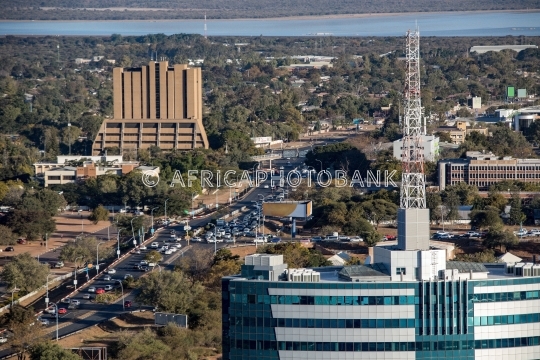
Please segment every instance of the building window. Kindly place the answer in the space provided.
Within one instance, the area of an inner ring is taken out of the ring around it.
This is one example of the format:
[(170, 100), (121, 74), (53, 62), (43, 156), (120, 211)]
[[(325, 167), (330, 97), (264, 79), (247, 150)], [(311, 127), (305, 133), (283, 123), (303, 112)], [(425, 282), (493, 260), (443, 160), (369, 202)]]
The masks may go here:
[(396, 275), (400, 275), (401, 274), (406, 275), (406, 268), (396, 268)]

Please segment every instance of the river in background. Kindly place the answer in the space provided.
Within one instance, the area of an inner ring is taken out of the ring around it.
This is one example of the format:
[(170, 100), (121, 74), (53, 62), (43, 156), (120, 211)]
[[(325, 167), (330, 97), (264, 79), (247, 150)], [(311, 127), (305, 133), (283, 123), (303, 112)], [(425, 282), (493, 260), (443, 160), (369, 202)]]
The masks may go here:
[[(337, 36), (403, 36), (407, 29), (413, 29), (417, 21), (422, 36), (504, 36), (511, 35), (540, 36), (540, 12), (457, 12), (455, 13), (438, 13), (404, 14), (355, 18), (317, 18), (305, 19), (207, 20), (207, 36)], [(163, 33), (168, 35), (182, 33), (204, 33), (204, 20), (188, 20), (158, 21), (147, 20), (143, 21), (0, 21), (0, 35), (64, 35), (107, 36), (113, 34), (120, 34), (125, 36)]]

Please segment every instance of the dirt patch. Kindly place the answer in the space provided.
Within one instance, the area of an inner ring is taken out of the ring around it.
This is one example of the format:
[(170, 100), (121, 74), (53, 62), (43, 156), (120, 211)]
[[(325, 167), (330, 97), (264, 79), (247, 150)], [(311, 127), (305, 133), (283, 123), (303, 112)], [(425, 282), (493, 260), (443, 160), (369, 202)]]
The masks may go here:
[(247, 246), (232, 248), (229, 249), (233, 255), (239, 255), (242, 261), (247, 255), (255, 254), (258, 251), (254, 245), (253, 246), (249, 245), (251, 246)]
[(81, 332), (65, 338), (58, 341), (63, 348), (70, 348), (88, 346), (89, 343), (93, 346), (108, 346), (112, 341), (116, 340), (117, 337), (107, 332), (96, 326), (93, 326), (86, 329)]
[(122, 314), (115, 319), (114, 320), (118, 325), (128, 327), (134, 326), (149, 325), (154, 325), (155, 322), (154, 317), (154, 313), (146, 311), (142, 312), (126, 313)]

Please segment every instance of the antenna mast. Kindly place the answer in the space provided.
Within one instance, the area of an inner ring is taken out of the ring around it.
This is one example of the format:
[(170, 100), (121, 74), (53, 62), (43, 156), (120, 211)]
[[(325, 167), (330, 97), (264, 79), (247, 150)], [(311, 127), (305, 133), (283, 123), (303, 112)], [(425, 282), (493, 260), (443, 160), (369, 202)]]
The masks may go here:
[(425, 181), (422, 136), (425, 129), (422, 122), (422, 112), (420, 90), (420, 65), (419, 42), (420, 37), (418, 27), (414, 32), (408, 31), (406, 37), (406, 55), (407, 67), (406, 86), (404, 94), (404, 115), (402, 123), (403, 128), (402, 169), (402, 180), (400, 198), (400, 209), (426, 209)]
[(206, 14), (205, 12), (204, 19), (204, 38), (207, 39), (207, 27), (206, 18)]

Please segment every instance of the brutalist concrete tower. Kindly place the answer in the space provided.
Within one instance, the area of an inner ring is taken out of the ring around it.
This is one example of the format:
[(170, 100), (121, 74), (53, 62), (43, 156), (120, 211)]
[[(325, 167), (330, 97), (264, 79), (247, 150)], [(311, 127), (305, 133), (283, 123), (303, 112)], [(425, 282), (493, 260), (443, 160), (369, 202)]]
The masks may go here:
[(426, 207), (424, 162), (422, 144), (422, 136), (426, 131), (423, 123), (420, 90), (420, 75), (419, 32), (417, 28), (414, 32), (408, 31), (406, 37), (406, 47), (407, 69), (406, 85), (404, 93), (404, 118), (402, 122), (403, 131), (402, 166), (402, 180), (400, 198), (400, 208), (398, 212), (398, 248), (402, 250), (429, 250), (429, 210)]

